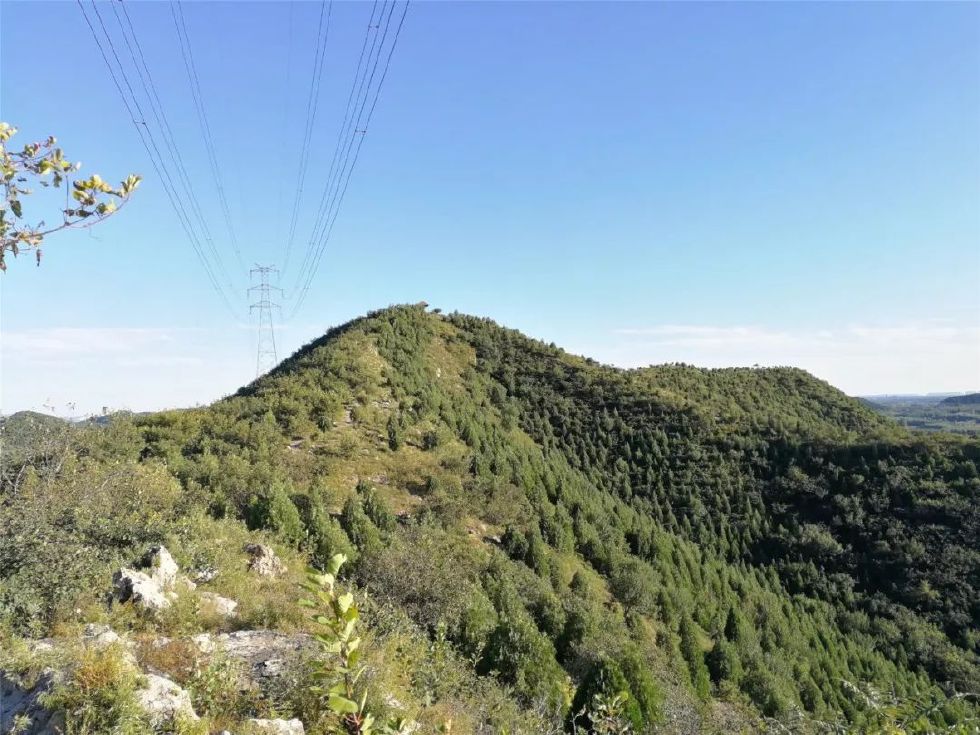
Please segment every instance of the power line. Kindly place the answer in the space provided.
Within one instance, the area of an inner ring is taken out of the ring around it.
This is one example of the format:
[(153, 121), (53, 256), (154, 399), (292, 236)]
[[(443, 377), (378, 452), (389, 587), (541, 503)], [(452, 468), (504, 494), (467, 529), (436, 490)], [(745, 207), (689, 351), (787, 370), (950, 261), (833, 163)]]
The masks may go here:
[[(376, 31), (378, 27), (375, 23), (375, 13), (378, 7), (378, 0), (374, 0), (366, 29), (345, 110), (344, 118), (339, 131), (325, 185), (314, 221), (314, 227), (296, 281), (297, 288), (303, 280), (313, 252), (316, 231), (329, 195), (336, 185), (335, 179), (339, 174), (336, 169), (341, 151), (345, 149), (345, 143), (351, 118), (352, 104), (356, 98), (360, 100), (360, 92), (367, 74), (364, 62), (369, 39), (372, 39), (372, 31)], [(370, 51), (368, 53), (368, 65), (377, 45), (378, 34), (374, 33)], [(382, 4), (378, 19), (382, 18), (384, 11), (384, 4)]]
[(199, 78), (194, 61), (192, 46), (188, 34), (181, 0), (171, 3), (171, 9), (184, 63), (188, 76), (194, 101), (203, 135), (212, 174), (218, 194), (219, 202), (237, 261), (241, 269), (245, 269), (226, 198), (213, 138), (208, 120)]
[(307, 100), (306, 121), (300, 155), (300, 161), (296, 191), (285, 249), (284, 272), (288, 268), (298, 220), (299, 208), (303, 193), (314, 126), (318, 105), (323, 63), (329, 32), (330, 19), (333, 4), (332, 0), (326, 7), (326, 25), (324, 31), (324, 2), (321, 3), (311, 83)]
[[(388, 41), (399, 0), (374, 0), (326, 181), (314, 219), (312, 230), (296, 280), (297, 298), (291, 315), (295, 315), (304, 303), (333, 232), (388, 72), (409, 8), (410, 0), (403, 3), (390, 45)], [(160, 132), (162, 143), (158, 143), (95, 1), (90, 0), (104, 37), (100, 37), (81, 0), (76, 0), (139, 136), (162, 183), (173, 208), (212, 285), (230, 311), (234, 314), (217, 274), (228, 275), (200, 207), (126, 5), (120, 0), (126, 25), (114, 5), (112, 6), (141, 87)], [(333, 3), (321, 3), (294, 203), (286, 246), (284, 271), (289, 264), (306, 180), (314, 133)], [(170, 7), (209, 162), (235, 255), (244, 269), (226, 195), (181, 1), (177, 1)], [(171, 173), (161, 148), (165, 149), (177, 175)], [(199, 229), (214, 262), (209, 259)], [(378, 71), (385, 56), (380, 78)]]
[[(79, 8), (97, 46), (112, 80), (163, 187), (180, 223), (203, 267), (210, 283), (232, 315), (238, 318), (214, 273), (179, 195), (166, 167), (141, 108), (112, 43), (111, 38), (93, 0), (92, 5), (119, 68), (119, 74), (113, 66), (105, 47), (81, 0), (76, 0)], [(132, 96), (132, 105), (124, 90), (120, 76)]]
[[(323, 230), (316, 254), (310, 267), (308, 275), (291, 315), (295, 315), (304, 301), (313, 278), (319, 268), (319, 264), (328, 242), (348, 188), (351, 176), (356, 165), (365, 136), (379, 99), (382, 88), (390, 68), (392, 58), (406, 18), (409, 6), (411, 0), (406, 0), (389, 52), (366, 119), (363, 128), (359, 127), (361, 123), (361, 114), (359, 113), (355, 129), (355, 138), (359, 132), (358, 142), (351, 165), (348, 169), (341, 191), (328, 226)], [(385, 42), (382, 38), (382, 47)], [(385, 29), (386, 36), (388, 25)], [(372, 70), (372, 80), (374, 75)], [(363, 105), (361, 110), (363, 114)]]
[[(133, 64), (137, 70), (138, 78), (144, 94), (149, 101), (149, 106), (160, 129), (163, 143), (177, 171), (177, 178), (188, 193), (191, 209), (197, 220), (212, 255), (226, 279), (228, 287), (234, 289), (219, 253), (215, 245), (198, 199), (194, 191), (191, 179), (188, 174), (167, 117), (165, 109), (161, 101), (126, 6), (120, 2), (130, 32), (129, 36), (114, 2), (111, 6)], [(130, 44), (130, 34), (133, 40)]]
[[(294, 32), (294, 12), (295, 2), (291, 0), (286, 0), (289, 8), (287, 26), (286, 63), (286, 80), (283, 89), (282, 107), (283, 111), (281, 130), (284, 136), (288, 135), (290, 119), (290, 90), (292, 75), (293, 40)], [(286, 158), (287, 146), (283, 145), (279, 147), (279, 169), (280, 173), (277, 197), (277, 229), (282, 229), (283, 203), (283, 180), (286, 176), (287, 163)]]

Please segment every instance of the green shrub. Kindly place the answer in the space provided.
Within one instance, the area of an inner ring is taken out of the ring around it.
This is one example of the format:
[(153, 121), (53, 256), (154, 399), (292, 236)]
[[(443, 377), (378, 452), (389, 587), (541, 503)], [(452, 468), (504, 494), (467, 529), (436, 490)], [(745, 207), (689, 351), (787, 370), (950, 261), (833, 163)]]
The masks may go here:
[(298, 545), (306, 535), (299, 511), (291, 498), (288, 486), (281, 482), (275, 482), (261, 495), (253, 496), (246, 511), (246, 517), (250, 528), (268, 530), (274, 533), (283, 541), (294, 546)]
[(566, 676), (556, 661), (554, 646), (536, 627), (527, 614), (511, 613), (502, 617), (489, 639), (481, 663), (482, 669), (486, 672), (494, 671), (507, 683), (513, 686), (516, 694), (528, 705), (539, 701), (549, 708), (563, 706)]
[(375, 526), (382, 531), (389, 532), (393, 531), (397, 525), (396, 518), (379, 492), (373, 487), (361, 480), (357, 487), (358, 494), (361, 498), (362, 505), (365, 513)]
[(649, 726), (662, 720), (661, 711), (663, 700), (663, 693), (653, 678), (649, 664), (642, 659), (638, 651), (634, 649), (630, 649), (622, 654), (619, 660), (620, 666), (629, 685), (631, 700), (637, 704), (644, 725)]
[(780, 691), (774, 677), (760, 661), (753, 661), (747, 669), (741, 684), (742, 689), (763, 714), (770, 717), (776, 717), (787, 711), (788, 703), (785, 697)]
[(180, 485), (157, 463), (122, 462), (113, 466), (68, 457), (56, 474), (38, 475), (23, 483), (16, 494), (5, 496), (0, 503), (0, 621), (27, 635), (44, 636), (55, 622), (68, 616), (80, 601), (107, 590), (113, 567), (129, 560), (152, 543), (161, 543), (173, 526), (181, 495)]
[(703, 700), (707, 700), (710, 696), (710, 679), (703, 652), (695, 630), (695, 624), (688, 616), (682, 618), (679, 632), (681, 653), (688, 667), (692, 684), (697, 695)]
[(741, 663), (734, 645), (723, 639), (719, 639), (715, 642), (713, 647), (706, 656), (706, 662), (713, 682), (718, 685), (723, 681), (728, 681), (734, 683), (738, 683), (741, 673)]
[(643, 727), (645, 718), (638, 702), (630, 694), (630, 685), (619, 665), (615, 661), (604, 657), (594, 663), (587, 676), (577, 690), (571, 706), (570, 715), (570, 725), (575, 728), (589, 732), (595, 731), (594, 715), (591, 705), (598, 697), (600, 700), (623, 695), (621, 715), (637, 730)]
[(349, 557), (357, 554), (348, 536), (337, 520), (324, 513), (316, 513), (308, 529), (307, 547), (314, 565), (322, 568), (335, 554), (343, 554)]
[(340, 524), (359, 554), (372, 555), (379, 553), (383, 545), (379, 531), (370, 518), (365, 512), (361, 500), (356, 495), (352, 495), (345, 503), (340, 518)]

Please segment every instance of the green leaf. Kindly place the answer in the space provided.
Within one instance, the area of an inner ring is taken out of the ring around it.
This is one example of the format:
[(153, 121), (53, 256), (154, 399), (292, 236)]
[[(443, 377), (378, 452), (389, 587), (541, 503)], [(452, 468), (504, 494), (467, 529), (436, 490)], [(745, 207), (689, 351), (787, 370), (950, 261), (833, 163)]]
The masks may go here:
[(358, 712), (359, 708), (357, 703), (351, 700), (337, 694), (330, 694), (328, 701), (328, 706), (334, 713), (354, 713)]
[(352, 593), (345, 593), (338, 598), (337, 603), (340, 610), (342, 614), (346, 613), (353, 603), (354, 599)]

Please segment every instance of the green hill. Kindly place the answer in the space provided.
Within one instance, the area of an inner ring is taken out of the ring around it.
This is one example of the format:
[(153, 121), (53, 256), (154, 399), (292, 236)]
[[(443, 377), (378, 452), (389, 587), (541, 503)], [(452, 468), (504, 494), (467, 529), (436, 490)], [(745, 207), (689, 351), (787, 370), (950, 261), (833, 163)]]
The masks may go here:
[(948, 397), (940, 401), (941, 404), (947, 406), (975, 406), (980, 404), (980, 393), (973, 393), (964, 395)]
[[(427, 312), (421, 305), (386, 309), (332, 330), (235, 395), (206, 408), (133, 417), (87, 435), (81, 466), (92, 472), (123, 465), (176, 478), (179, 498), (161, 505), (159, 533), (84, 534), (73, 524), (71, 543), (84, 550), (102, 538), (90, 575), (153, 538), (166, 539), (189, 559), (197, 553), (186, 529), (239, 520), (320, 566), (338, 551), (350, 556), (348, 582), (366, 596), (377, 659), (364, 685), (387, 691), (408, 707), (427, 733), (451, 714), (458, 732), (602, 731), (597, 705), (624, 691), (629, 698), (611, 705), (634, 732), (824, 731), (828, 726), (865, 732), (966, 727), (978, 711), (962, 692), (980, 691), (980, 517), (978, 509), (980, 442), (911, 433), (803, 371), (789, 368), (705, 370), (679, 364), (623, 371), (574, 356), (483, 319)], [(76, 600), (32, 586), (33, 566), (4, 562), (0, 606), (12, 630), (43, 632), (63, 619)], [(308, 732), (319, 732), (306, 705), (290, 698), (292, 713), (307, 717)], [(6, 489), (5, 513), (23, 512)], [(300, 625), (296, 620), (279, 612), (272, 624)], [(55, 518), (50, 535), (58, 544), (63, 533)]]
[(980, 404), (977, 400), (979, 393), (945, 398), (934, 396), (881, 396), (865, 402), (875, 411), (894, 420), (907, 428), (916, 430), (959, 434), (976, 437), (980, 434)]

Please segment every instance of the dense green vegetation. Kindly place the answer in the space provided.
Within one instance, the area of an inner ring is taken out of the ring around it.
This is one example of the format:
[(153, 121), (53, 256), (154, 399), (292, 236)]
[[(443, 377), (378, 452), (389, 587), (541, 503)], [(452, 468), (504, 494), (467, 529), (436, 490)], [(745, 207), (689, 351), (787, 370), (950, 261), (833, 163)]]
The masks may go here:
[[(484, 320), (411, 306), (387, 309), (333, 330), (236, 395), (205, 409), (122, 418), (103, 428), (88, 427), (55, 485), (76, 488), (71, 505), (28, 506), (46, 466), (5, 469), (3, 519), (12, 524), (29, 512), (40, 519), (0, 533), (0, 614), (11, 629), (39, 636), (64, 620), (111, 565), (153, 539), (180, 545), (186, 523), (245, 524), (324, 569), (338, 552), (348, 556), (346, 581), (373, 603), (361, 607), (379, 642), (427, 639), (430, 648), (407, 660), (389, 648), (375, 683), (383, 689), (436, 666), (440, 681), (414, 690), (422, 713), (452, 700), (458, 728), (484, 732), (605, 731), (609, 716), (635, 732), (842, 728), (867, 732), (969, 729), (978, 711), (966, 692), (980, 691), (980, 554), (978, 512), (980, 442), (961, 438), (913, 434), (798, 369), (702, 370), (680, 364), (625, 372), (582, 359)], [(38, 532), (52, 555), (76, 551), (78, 573), (51, 585), (45, 560), (26, 552), (20, 538)], [(121, 487), (93, 490), (85, 475), (110, 468), (116, 482), (153, 490), (128, 505)], [(137, 503), (146, 504), (151, 522), (139, 524)], [(266, 623), (302, 626), (301, 615)], [(886, 698), (915, 706), (881, 707)], [(498, 701), (492, 713), (476, 703)]]

